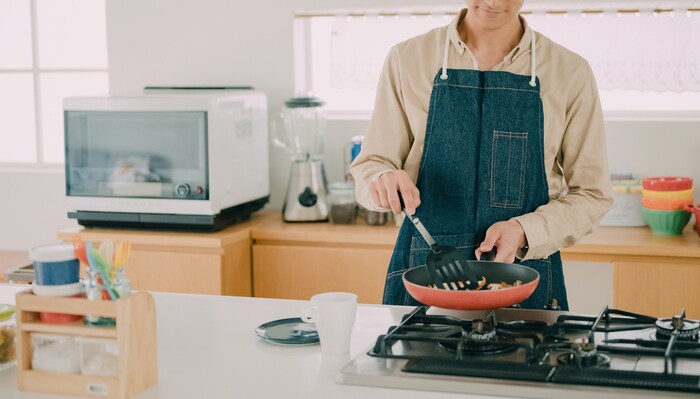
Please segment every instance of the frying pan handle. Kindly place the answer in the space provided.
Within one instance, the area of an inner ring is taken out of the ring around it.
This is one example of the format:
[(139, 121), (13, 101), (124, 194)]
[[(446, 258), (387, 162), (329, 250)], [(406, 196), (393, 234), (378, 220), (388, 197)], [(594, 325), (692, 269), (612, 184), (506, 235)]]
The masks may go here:
[(484, 261), (494, 261), (497, 252), (497, 248), (494, 246), (492, 250), (488, 252), (483, 252), (480, 257), (479, 260)]
[(398, 192), (398, 196), (400, 201), (401, 208), (406, 216), (409, 218), (424, 239), (430, 246), (433, 251), (438, 247), (435, 241), (432, 237), (419, 219), (419, 218), (413, 216), (408, 213), (405, 208), (405, 205), (400, 192)]

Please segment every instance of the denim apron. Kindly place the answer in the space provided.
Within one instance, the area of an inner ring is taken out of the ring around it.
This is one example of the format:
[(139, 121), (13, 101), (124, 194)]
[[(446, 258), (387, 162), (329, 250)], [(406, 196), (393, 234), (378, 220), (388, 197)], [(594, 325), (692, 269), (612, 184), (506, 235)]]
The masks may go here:
[[(543, 110), (538, 81), (535, 72), (535, 38), (532, 32), (531, 57), (531, 76), (518, 75), (502, 71), (448, 70), (447, 64), (450, 42), (446, 37), (443, 67), (435, 78), (431, 95), (424, 147), (417, 182), (421, 195), (421, 206), (417, 208), (416, 214), (439, 244), (458, 248), (464, 252), (468, 259), (475, 259), (475, 251), (485, 237), (486, 231), (492, 224), (531, 212), (549, 201), (547, 179), (544, 164), (544, 141)], [(407, 218), (401, 228), (389, 266), (383, 299), (383, 304), (406, 305), (420, 305), (405, 291), (401, 275), (409, 268), (424, 265), (430, 248)], [(525, 308), (543, 309), (554, 298), (564, 311), (568, 308), (560, 255), (558, 251), (546, 259), (539, 260), (515, 261), (539, 271), (540, 279), (537, 289), (521, 306)]]

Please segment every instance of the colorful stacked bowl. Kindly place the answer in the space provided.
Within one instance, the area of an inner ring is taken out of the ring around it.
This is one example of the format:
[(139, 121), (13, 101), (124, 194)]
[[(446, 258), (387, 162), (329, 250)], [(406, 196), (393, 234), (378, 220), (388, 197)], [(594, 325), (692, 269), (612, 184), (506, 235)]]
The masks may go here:
[(642, 214), (646, 222), (650, 227), (654, 235), (680, 235), (690, 219), (691, 214), (687, 211), (687, 207), (693, 203), (693, 182), (691, 178), (685, 177), (653, 177), (642, 180), (643, 189), (642, 196)]

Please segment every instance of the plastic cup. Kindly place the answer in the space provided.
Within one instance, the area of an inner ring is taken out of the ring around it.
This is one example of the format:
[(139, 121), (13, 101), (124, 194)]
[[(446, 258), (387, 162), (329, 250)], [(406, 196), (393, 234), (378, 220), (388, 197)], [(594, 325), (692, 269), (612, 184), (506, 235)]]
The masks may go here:
[(43, 285), (65, 285), (79, 283), (79, 262), (74, 253), (73, 246), (69, 244), (50, 244), (32, 248), (29, 252), (30, 257), (33, 261), (34, 268), (36, 276), (36, 284)]

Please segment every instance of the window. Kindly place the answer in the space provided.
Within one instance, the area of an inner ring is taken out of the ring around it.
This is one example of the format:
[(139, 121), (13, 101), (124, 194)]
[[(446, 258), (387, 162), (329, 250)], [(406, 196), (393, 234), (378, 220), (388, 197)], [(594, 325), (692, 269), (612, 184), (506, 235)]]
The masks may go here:
[(0, 0), (0, 87), (0, 164), (54, 164), (63, 162), (63, 122), (62, 99), (67, 96), (103, 94), (108, 92), (108, 74), (105, 5), (104, 0)]
[[(533, 28), (587, 59), (595, 73), (604, 109), (608, 115), (648, 116), (650, 111), (657, 111), (666, 116), (689, 113), (700, 116), (700, 22), (700, 2), (665, 2), (666, 8), (654, 9), (649, 2), (638, 1), (627, 3), (625, 9), (615, 8), (603, 9), (600, 3), (569, 3), (579, 9), (570, 8), (565, 2), (556, 3), (540, 1), (527, 1), (522, 13)], [(393, 44), (449, 23), (456, 15), (455, 10), (430, 10), (355, 12), (297, 13), (295, 50), (297, 91), (310, 91), (327, 101), (329, 111), (336, 114), (349, 113), (367, 115), (373, 106), (378, 77), (387, 53)]]

